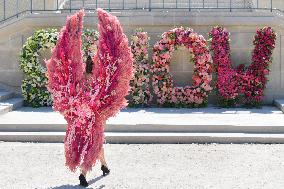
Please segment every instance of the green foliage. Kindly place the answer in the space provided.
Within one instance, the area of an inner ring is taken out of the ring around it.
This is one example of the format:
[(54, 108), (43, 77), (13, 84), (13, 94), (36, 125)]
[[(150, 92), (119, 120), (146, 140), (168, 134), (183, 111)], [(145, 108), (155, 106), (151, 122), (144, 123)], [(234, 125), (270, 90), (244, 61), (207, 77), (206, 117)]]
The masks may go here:
[(227, 108), (236, 107), (237, 101), (239, 100), (235, 99), (229, 99), (219, 98), (218, 101), (218, 105), (223, 108)]
[(54, 47), (57, 41), (58, 33), (56, 29), (45, 29), (47, 30), (42, 29), (35, 32), (33, 36), (29, 37), (22, 50), (20, 56), (20, 67), (24, 74), (24, 78), (22, 82), (22, 94), (25, 100), (25, 104), (32, 106), (32, 107), (49, 106), (52, 104), (51, 96), (50, 95), (46, 88), (47, 80), (46, 75), (45, 77), (46, 68), (39, 63), (39, 51), (47, 49), (50, 49)]
[[(40, 64), (39, 56), (40, 52), (55, 47), (58, 37), (59, 33), (56, 29), (50, 28), (48, 29), (42, 29), (37, 31), (30, 37), (29, 37), (24, 45), (20, 54), (20, 68), (24, 73), (24, 78), (22, 82), (22, 94), (25, 101), (25, 105), (34, 107), (51, 106), (52, 102), (51, 96), (46, 87), (47, 82), (46, 71), (46, 67)], [(94, 30), (86, 29), (82, 36), (83, 46), (83, 50), (85, 55), (91, 55), (90, 52), (94, 52), (90, 49), (95, 47), (95, 43), (98, 39), (98, 32)]]

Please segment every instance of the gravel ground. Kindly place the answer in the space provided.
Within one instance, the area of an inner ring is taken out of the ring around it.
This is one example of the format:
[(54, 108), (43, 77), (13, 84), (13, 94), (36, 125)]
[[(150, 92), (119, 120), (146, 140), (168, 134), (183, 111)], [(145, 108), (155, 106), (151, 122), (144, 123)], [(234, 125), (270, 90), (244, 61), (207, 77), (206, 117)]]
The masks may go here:
[[(105, 144), (106, 157), (112, 173), (106, 177), (102, 177), (98, 164), (87, 177), (91, 186), (87, 188), (104, 189), (122, 189), (126, 188), (137, 189), (163, 189), (167, 188), (172, 189), (191, 189), (196, 188), (201, 189), (206, 188), (223, 189), (235, 189), (239, 188), (248, 189), (279, 189), (284, 188), (284, 145), (241, 145), (233, 144), (229, 145), (217, 144), (200, 145), (196, 144), (182, 145), (129, 145)], [(0, 142), (0, 189), (13, 188), (21, 189), (30, 188), (51, 188), (56, 189), (79, 188), (78, 183), (78, 178), (79, 172), (75, 173), (71, 173), (64, 165), (63, 143), (8, 143)]]

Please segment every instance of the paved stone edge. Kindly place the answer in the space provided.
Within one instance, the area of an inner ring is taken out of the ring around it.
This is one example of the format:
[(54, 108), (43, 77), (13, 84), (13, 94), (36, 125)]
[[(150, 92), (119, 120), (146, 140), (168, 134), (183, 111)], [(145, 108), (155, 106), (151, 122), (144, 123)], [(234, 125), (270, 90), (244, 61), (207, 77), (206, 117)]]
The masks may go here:
[[(222, 143), (226, 144), (237, 143), (250, 143), (273, 144), (277, 143), (284, 144), (284, 134), (255, 134), (233, 133), (120, 133), (106, 132), (106, 143), (137, 144), (179, 144), (202, 143)], [(4, 132), (0, 132), (0, 141), (11, 142), (52, 142), (54, 143), (63, 142), (65, 134), (64, 132)]]
[[(200, 133), (252, 133), (273, 134), (273, 133), (277, 134), (284, 133), (284, 126), (274, 125), (260, 125), (256, 126), (242, 125), (222, 125), (218, 124), (206, 125), (196, 125), (188, 123), (187, 125), (168, 125), (156, 124), (137, 124), (133, 125), (125, 124), (107, 124), (105, 130), (107, 132), (134, 132), (138, 133), (145, 132), (151, 132), (155, 133), (164, 132), (177, 132)], [(66, 124), (0, 124), (0, 132), (66, 132)]]

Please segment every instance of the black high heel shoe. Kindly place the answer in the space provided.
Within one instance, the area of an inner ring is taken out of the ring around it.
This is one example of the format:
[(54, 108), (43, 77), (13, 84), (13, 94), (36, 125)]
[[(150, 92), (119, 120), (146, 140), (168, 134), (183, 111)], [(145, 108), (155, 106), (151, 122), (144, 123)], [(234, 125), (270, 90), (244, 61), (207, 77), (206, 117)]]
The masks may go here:
[(108, 169), (109, 168), (104, 165), (103, 166), (102, 164), (101, 169), (103, 172), (103, 176), (105, 176), (109, 174), (110, 172), (110, 170)]
[(88, 182), (86, 180), (85, 176), (82, 174), (81, 173), (79, 177), (80, 183), (80, 185), (84, 187), (88, 187)]

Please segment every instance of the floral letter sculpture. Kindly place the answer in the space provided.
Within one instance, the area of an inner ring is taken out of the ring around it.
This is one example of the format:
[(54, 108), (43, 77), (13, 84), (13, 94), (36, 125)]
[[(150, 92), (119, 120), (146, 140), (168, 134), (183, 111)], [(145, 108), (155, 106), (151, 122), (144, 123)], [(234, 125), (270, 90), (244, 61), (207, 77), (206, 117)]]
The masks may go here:
[(129, 83), (133, 75), (133, 62), (131, 50), (128, 46), (128, 40), (123, 31), (117, 18), (107, 13), (101, 9), (98, 9), (98, 17), (99, 21), (98, 28), (100, 33), (98, 51), (93, 60), (94, 64), (92, 73), (90, 78), (85, 72), (85, 67), (82, 56), (82, 42), (81, 37), (82, 33), (84, 12), (80, 11), (67, 19), (66, 25), (61, 31), (58, 43), (53, 51), (52, 57), (47, 63), (48, 88), (52, 95), (54, 101), (53, 108), (63, 114), (68, 124), (65, 139), (64, 137), (66, 164), (71, 171), (75, 171), (79, 167), (83, 170), (90, 171), (95, 163), (101, 150), (104, 139), (104, 124), (109, 117), (113, 116), (123, 107), (127, 105), (125, 97), (128, 93), (129, 89)]
[(135, 74), (133, 79), (130, 81), (131, 86), (129, 103), (130, 105), (135, 107), (140, 106), (150, 106), (150, 102), (152, 101), (152, 95), (150, 89), (150, 65), (148, 59), (148, 50), (150, 37), (148, 37), (148, 33), (141, 30), (137, 30), (135, 34), (132, 37), (131, 44), (131, 48), (135, 61), (134, 66), (135, 70)]
[[(158, 104), (165, 106), (192, 107), (198, 107), (203, 106), (207, 104), (207, 98), (212, 89), (210, 85), (212, 78), (212, 69), (211, 64), (212, 60), (207, 47), (206, 41), (203, 36), (197, 34), (191, 29), (186, 29), (182, 28), (176, 28), (167, 32), (163, 33), (161, 40), (156, 43), (153, 49), (153, 67), (152, 65), (153, 79), (152, 77), (154, 93), (157, 95)], [(173, 87), (173, 80), (171, 75), (169, 72), (169, 64), (174, 50), (178, 48), (176, 47), (184, 45), (193, 55), (194, 64), (193, 86), (179, 87)]]
[(258, 106), (261, 102), (264, 95), (264, 89), (267, 82), (267, 78), (266, 77), (269, 73), (269, 66), (272, 62), (271, 60), (272, 52), (275, 46), (276, 35), (272, 28), (268, 27), (264, 27), (263, 29), (259, 29), (256, 34), (253, 43), (255, 46), (254, 50), (252, 54), (252, 63), (249, 67), (245, 68), (242, 64), (235, 69), (232, 68), (232, 62), (231, 64), (229, 37), (230, 33), (224, 28), (218, 26), (213, 28), (209, 34), (211, 43), (211, 49), (213, 53), (213, 62), (217, 69), (217, 82), (216, 86), (220, 97), (219, 101), (220, 105), (224, 107), (235, 106), (241, 93), (244, 97), (244, 103), (251, 106)]

